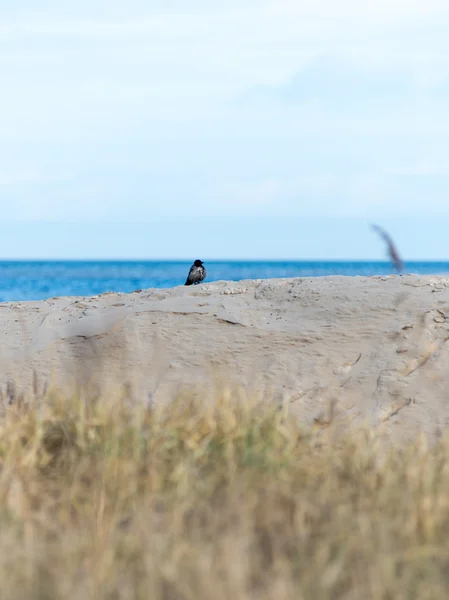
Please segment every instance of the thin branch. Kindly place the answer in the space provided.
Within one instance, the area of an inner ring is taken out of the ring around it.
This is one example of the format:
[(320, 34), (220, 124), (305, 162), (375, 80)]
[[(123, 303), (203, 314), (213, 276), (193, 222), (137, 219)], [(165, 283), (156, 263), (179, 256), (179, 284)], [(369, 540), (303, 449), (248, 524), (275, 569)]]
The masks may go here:
[(372, 229), (378, 233), (387, 245), (388, 254), (392, 263), (394, 267), (398, 273), (402, 272), (404, 268), (404, 264), (394, 243), (392, 239), (387, 232), (377, 225), (372, 225)]

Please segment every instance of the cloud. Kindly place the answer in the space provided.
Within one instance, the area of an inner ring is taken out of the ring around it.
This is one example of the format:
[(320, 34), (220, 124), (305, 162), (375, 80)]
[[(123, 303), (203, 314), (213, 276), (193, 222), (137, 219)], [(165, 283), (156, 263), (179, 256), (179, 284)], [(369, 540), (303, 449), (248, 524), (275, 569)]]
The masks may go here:
[(71, 173), (47, 174), (34, 168), (30, 168), (28, 169), (23, 169), (13, 172), (0, 172), (0, 186), (8, 187), (26, 184), (36, 184), (60, 182), (67, 182), (74, 181), (75, 175)]
[(241, 0), (220, 4), (201, 1), (160, 0), (153, 3), (85, 0), (69, 5), (47, 0), (37, 10), (30, 0), (9, 6), (0, 25), (0, 121), (1, 207), (14, 219), (143, 219), (161, 215), (185, 216), (196, 210), (215, 218), (224, 215), (358, 215), (419, 213), (424, 210), (447, 214), (443, 190), (447, 182), (449, 120), (448, 5), (446, 0), (379, 0), (362, 3), (351, 0)]
[(283, 181), (272, 179), (267, 179), (261, 181), (250, 183), (245, 183), (230, 191), (231, 203), (241, 208), (266, 206), (276, 202), (279, 197), (284, 195), (286, 186)]

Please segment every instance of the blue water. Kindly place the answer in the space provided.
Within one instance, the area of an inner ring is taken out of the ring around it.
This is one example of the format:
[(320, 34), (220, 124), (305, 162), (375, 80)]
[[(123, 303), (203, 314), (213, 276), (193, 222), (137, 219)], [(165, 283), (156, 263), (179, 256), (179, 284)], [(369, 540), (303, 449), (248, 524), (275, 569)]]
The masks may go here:
[[(140, 289), (155, 287), (164, 288), (184, 284), (191, 262), (137, 261), (62, 261), (54, 262), (46, 261), (32, 262), (6, 261), (0, 263), (0, 301), (14, 301), (35, 300), (61, 296), (77, 296), (94, 295), (109, 291), (131, 292)], [(206, 281), (293, 277), (309, 277), (331, 275), (371, 275), (392, 274), (391, 265), (386, 262), (356, 262), (262, 261), (205, 261), (208, 275)], [(449, 273), (449, 262), (409, 262), (406, 266), (406, 273), (437, 274)]]

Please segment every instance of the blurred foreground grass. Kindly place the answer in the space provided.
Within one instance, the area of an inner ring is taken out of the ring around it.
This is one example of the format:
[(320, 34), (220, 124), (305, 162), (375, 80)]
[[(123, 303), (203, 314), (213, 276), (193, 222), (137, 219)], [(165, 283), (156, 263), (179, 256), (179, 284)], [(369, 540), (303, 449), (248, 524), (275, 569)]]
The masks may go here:
[(284, 408), (224, 391), (211, 402), (186, 393), (164, 406), (145, 408), (119, 398), (87, 403), (51, 395), (36, 407), (12, 405), (0, 425), (0, 596), (1, 600), (40, 599), (149, 599), (153, 600), (326, 599), (449, 598), (449, 441), (444, 439), (431, 449), (421, 440), (407, 450), (397, 450), (379, 460), (375, 436), (363, 430), (335, 440), (332, 429), (305, 431)]

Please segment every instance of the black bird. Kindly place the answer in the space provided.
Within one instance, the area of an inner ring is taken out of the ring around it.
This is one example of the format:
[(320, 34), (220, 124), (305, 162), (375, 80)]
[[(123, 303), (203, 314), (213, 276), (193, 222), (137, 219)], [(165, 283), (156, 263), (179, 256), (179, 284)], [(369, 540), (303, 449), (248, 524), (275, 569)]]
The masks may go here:
[(185, 285), (193, 285), (198, 284), (204, 280), (206, 276), (206, 270), (202, 261), (200, 260), (196, 260), (193, 264), (190, 269)]

